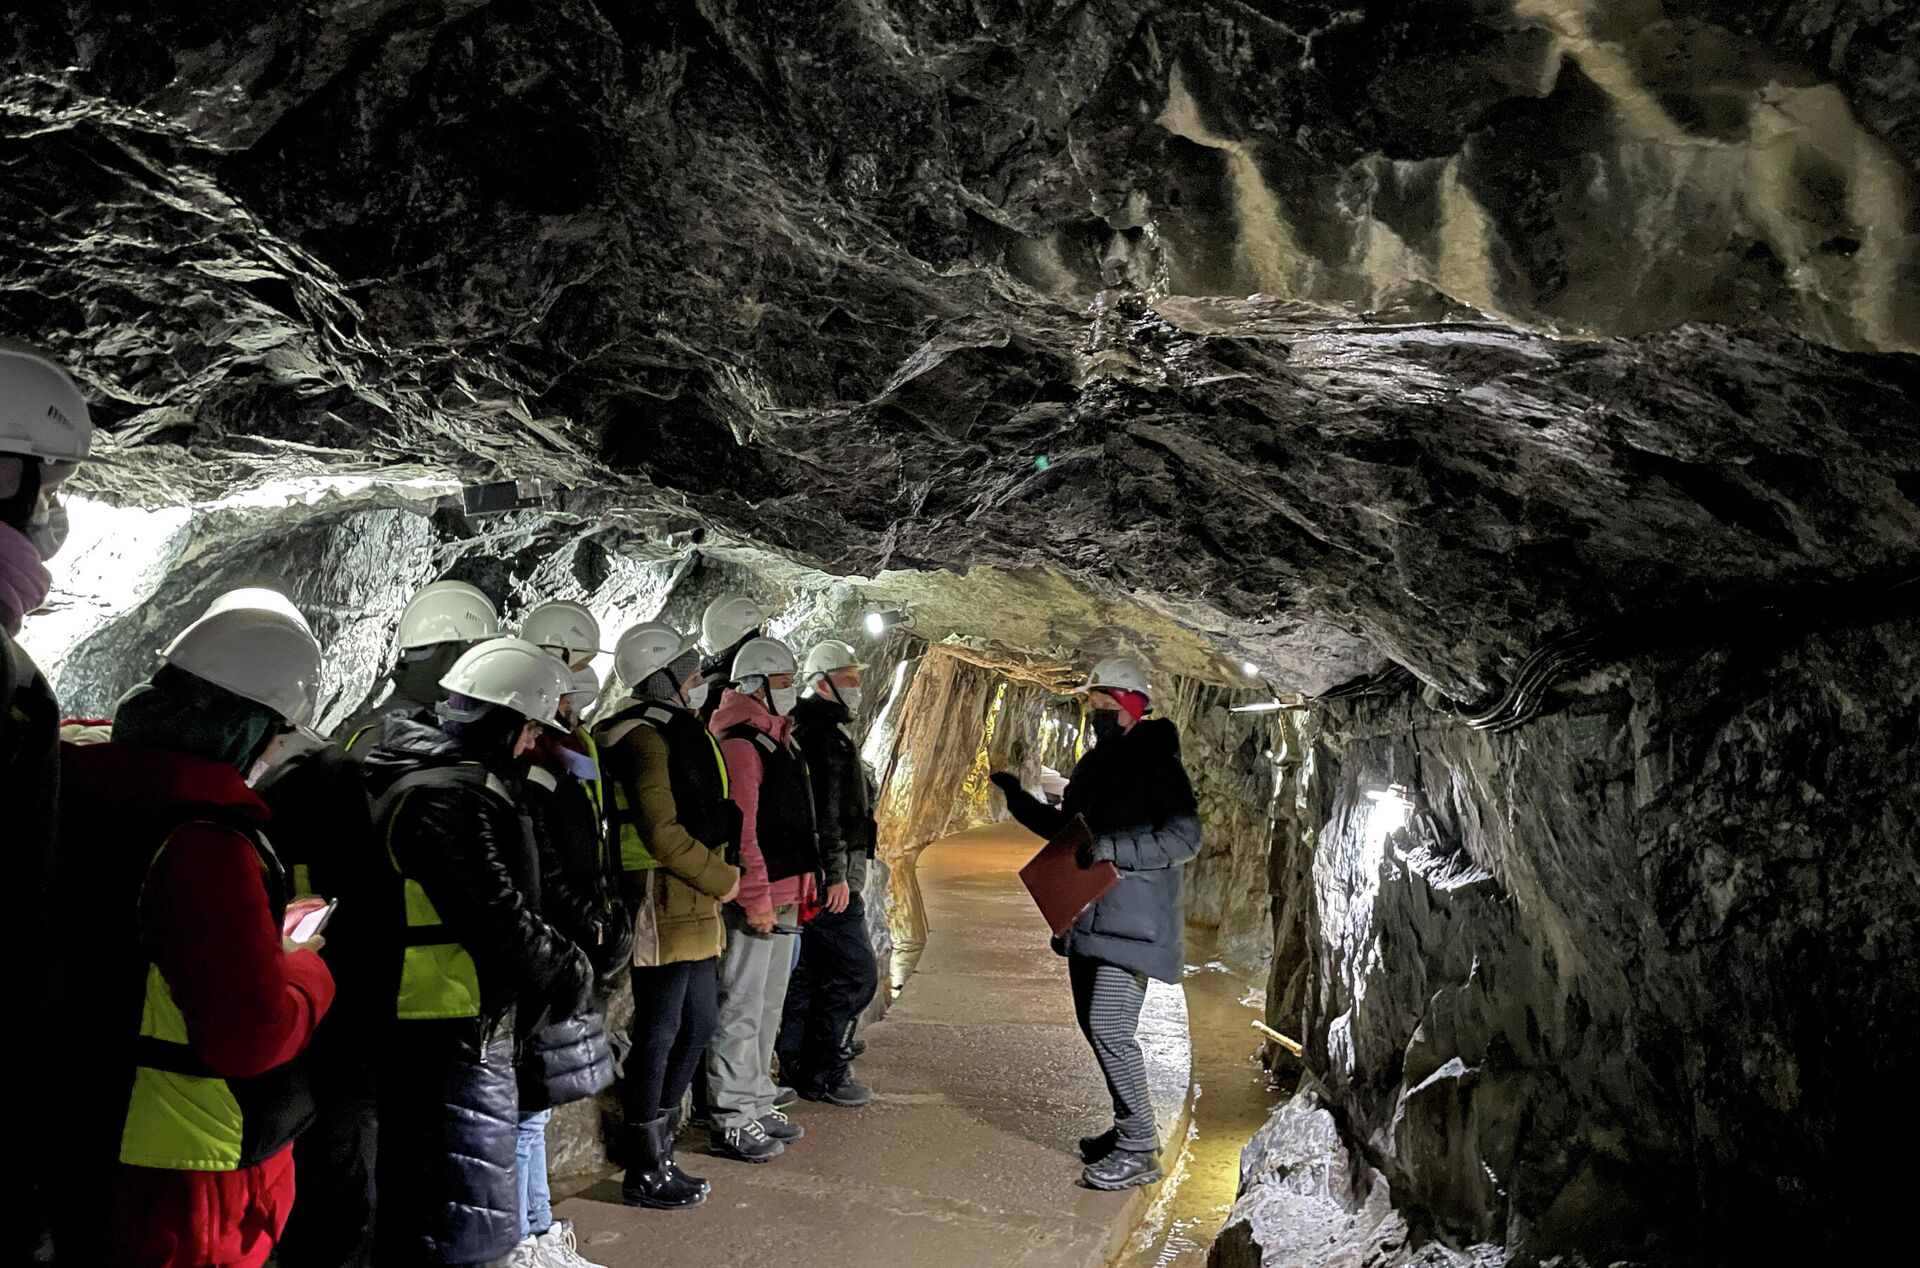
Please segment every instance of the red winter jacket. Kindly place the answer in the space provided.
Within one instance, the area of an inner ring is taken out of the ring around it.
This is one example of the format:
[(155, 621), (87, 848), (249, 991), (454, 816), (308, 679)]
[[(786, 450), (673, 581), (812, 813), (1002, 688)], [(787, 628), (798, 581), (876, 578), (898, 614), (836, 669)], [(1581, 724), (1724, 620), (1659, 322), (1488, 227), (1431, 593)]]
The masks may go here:
[[(111, 743), (65, 750), (63, 842), (70, 851), (110, 841), (149, 858), (165, 838), (167, 846), (147, 873), (137, 915), (150, 951), (182, 1013), (198, 1056), (219, 1076), (239, 1078), (261, 1074), (290, 1060), (304, 1048), (333, 998), (333, 980), (321, 959), (310, 951), (285, 952), (252, 844), (237, 831), (208, 822), (185, 822), (164, 838), (162, 825), (177, 824), (193, 805), (217, 808), (221, 815), (265, 825), (269, 812), (232, 767), (168, 750)], [(291, 1210), (295, 1190), (291, 1148), (255, 1166), (230, 1172), (172, 1171), (114, 1164), (112, 1240), (115, 1265), (166, 1268), (213, 1265), (252, 1268), (268, 1258)], [(135, 912), (99, 912), (96, 918), (134, 928)]]

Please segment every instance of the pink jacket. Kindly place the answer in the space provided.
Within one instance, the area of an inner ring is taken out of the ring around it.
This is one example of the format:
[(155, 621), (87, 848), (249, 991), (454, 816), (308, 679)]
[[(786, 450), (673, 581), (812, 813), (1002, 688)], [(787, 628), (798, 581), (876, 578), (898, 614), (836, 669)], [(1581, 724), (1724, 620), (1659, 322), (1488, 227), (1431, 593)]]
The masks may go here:
[[(815, 895), (814, 877), (809, 873), (771, 883), (757, 838), (757, 818), (762, 771), (759, 751), (746, 739), (722, 740), (721, 753), (726, 765), (731, 797), (743, 816), (741, 847), (743, 870), (737, 903), (751, 914), (767, 914), (777, 907), (810, 901)], [(710, 725), (716, 737), (743, 722), (787, 744), (793, 719), (774, 715), (756, 698), (727, 689), (717, 707)]]

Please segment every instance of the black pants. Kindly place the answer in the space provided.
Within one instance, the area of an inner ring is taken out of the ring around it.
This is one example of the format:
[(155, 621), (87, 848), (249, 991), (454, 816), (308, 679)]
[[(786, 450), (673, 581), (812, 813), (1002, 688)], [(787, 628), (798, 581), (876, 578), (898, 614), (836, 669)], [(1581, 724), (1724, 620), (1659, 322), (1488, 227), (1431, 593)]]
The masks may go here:
[(1120, 1148), (1149, 1152), (1159, 1147), (1157, 1126), (1149, 1092), (1144, 1056), (1136, 1032), (1148, 982), (1143, 975), (1107, 963), (1072, 954), (1067, 960), (1077, 1022), (1095, 1055), (1109, 1091)]
[(878, 983), (877, 963), (867, 931), (862, 897), (854, 893), (846, 910), (838, 914), (822, 911), (804, 927), (799, 961), (789, 984), (776, 1049), (779, 1055), (782, 1081), (802, 1091), (828, 1092), (850, 1077), (853, 1038), (861, 1014), (874, 997)]
[(623, 1091), (628, 1124), (638, 1125), (678, 1108), (699, 1069), (715, 1027), (717, 1015), (718, 956), (656, 967), (635, 967), (631, 970), (635, 1009), (631, 1045), (623, 1071)]
[(372, 1263), (375, 1211), (375, 1165), (378, 1141), (378, 1097), (373, 1054), (382, 1037), (356, 1033), (333, 1035), (334, 1042), (323, 1045), (318, 1037), (306, 1060), (317, 1111), (315, 1122), (296, 1140), (294, 1152), (297, 1188), (294, 1207), (275, 1255), (281, 1268), (367, 1268)]

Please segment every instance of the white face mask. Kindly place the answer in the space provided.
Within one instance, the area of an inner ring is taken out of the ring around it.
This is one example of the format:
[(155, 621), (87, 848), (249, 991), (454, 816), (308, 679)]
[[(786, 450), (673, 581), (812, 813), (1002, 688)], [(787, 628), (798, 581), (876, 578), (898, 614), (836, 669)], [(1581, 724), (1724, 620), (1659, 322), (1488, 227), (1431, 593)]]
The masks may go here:
[(64, 506), (57, 503), (37, 511), (27, 522), (25, 534), (43, 560), (50, 560), (58, 553), (68, 534), (69, 524), (67, 512)]
[(840, 687), (829, 683), (829, 688), (837, 699), (851, 712), (858, 713), (863, 696), (862, 689), (858, 687)]
[(781, 716), (787, 716), (791, 713), (798, 700), (798, 689), (792, 686), (784, 688), (770, 689), (771, 704), (775, 713)]
[(689, 709), (697, 711), (703, 706), (709, 695), (710, 684), (703, 682), (689, 691), (684, 693), (684, 700)]

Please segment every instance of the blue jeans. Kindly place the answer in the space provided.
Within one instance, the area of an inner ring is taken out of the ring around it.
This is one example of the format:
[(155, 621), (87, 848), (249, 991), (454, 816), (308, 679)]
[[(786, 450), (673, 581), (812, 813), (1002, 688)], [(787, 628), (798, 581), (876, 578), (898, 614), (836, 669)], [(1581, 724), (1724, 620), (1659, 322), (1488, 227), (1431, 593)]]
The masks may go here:
[(520, 1213), (520, 1240), (543, 1234), (551, 1228), (553, 1221), (548, 1174), (545, 1128), (554, 1113), (551, 1108), (521, 1119), (517, 1128), (516, 1149), (516, 1172)]

